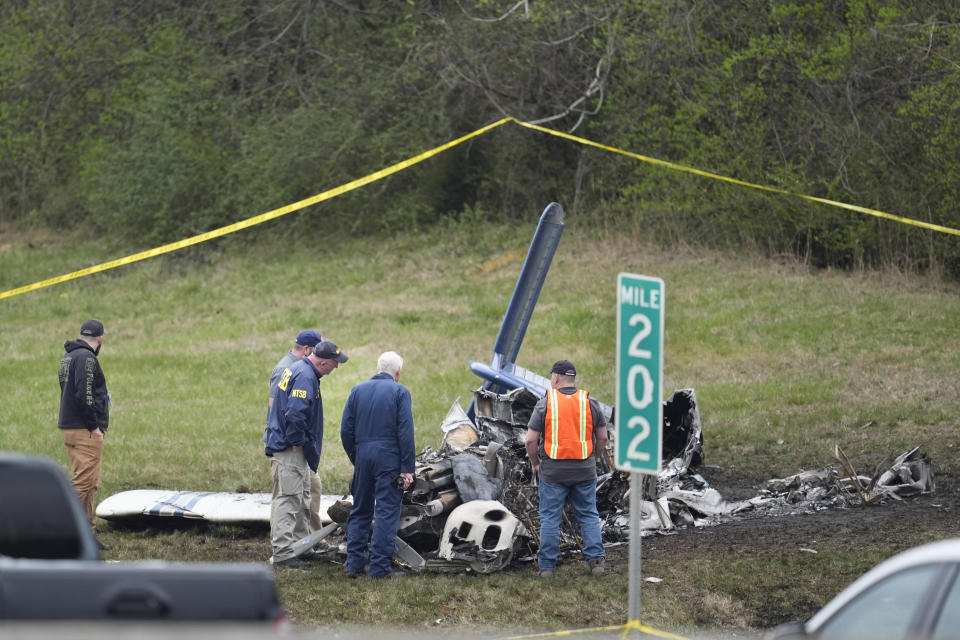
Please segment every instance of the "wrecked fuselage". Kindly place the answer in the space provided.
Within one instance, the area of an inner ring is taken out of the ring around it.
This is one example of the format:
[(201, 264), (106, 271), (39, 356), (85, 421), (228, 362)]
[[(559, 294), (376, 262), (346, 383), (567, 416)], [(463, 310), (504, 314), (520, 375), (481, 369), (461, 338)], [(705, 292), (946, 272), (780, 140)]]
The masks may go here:
[[(418, 457), (414, 485), (404, 493), (396, 561), (409, 569), (419, 571), (492, 573), (508, 566), (511, 562), (535, 559), (539, 528), (538, 489), (524, 446), (527, 423), (539, 396), (522, 387), (500, 394), (480, 387), (475, 393), (473, 422), (455, 400), (441, 426), (443, 437), (439, 450), (425, 448)], [(663, 469), (646, 482), (638, 521), (643, 535), (669, 532), (677, 528), (710, 526), (751, 515), (784, 515), (873, 502), (885, 497), (896, 498), (934, 491), (933, 465), (917, 448), (899, 456), (889, 465), (879, 464), (872, 477), (858, 476), (837, 447), (838, 468), (830, 466), (771, 481), (751, 499), (728, 501), (697, 470), (704, 461), (702, 423), (693, 388), (675, 391), (663, 405)], [(628, 540), (630, 521), (629, 506), (630, 474), (613, 468), (608, 450), (598, 457), (597, 503), (605, 545), (619, 544)], [(562, 553), (579, 553), (580, 541), (575, 517), (565, 514), (560, 529)]]

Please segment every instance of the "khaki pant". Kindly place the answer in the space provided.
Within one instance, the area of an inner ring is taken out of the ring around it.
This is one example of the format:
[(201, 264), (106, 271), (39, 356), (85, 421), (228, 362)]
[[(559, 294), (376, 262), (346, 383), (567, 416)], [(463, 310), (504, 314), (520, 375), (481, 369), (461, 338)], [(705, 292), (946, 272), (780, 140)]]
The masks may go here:
[[(321, 508), (322, 494), (322, 483), (319, 474), (307, 471), (310, 473), (310, 501), (309, 530), (312, 534), (323, 527)], [(276, 479), (274, 482), (273, 499), (277, 497), (277, 492)], [(271, 539), (273, 534), (271, 521)]]
[(312, 473), (301, 451), (290, 448), (273, 454), (271, 458), (271, 468), (273, 479), (273, 488), (271, 510), (271, 526), (273, 557), (274, 563), (293, 557), (295, 543), (308, 535), (309, 512), (311, 500), (310, 491), (311, 483), (309, 477)]
[(104, 435), (98, 431), (89, 431), (81, 427), (80, 429), (61, 429), (64, 441), (73, 470), (72, 485), (79, 499), (92, 526), (94, 521), (94, 502), (100, 479), (102, 454), (104, 446)]
[(321, 516), (322, 484), (318, 474), (307, 469), (310, 476), (310, 511), (309, 528), (312, 533), (322, 528)]

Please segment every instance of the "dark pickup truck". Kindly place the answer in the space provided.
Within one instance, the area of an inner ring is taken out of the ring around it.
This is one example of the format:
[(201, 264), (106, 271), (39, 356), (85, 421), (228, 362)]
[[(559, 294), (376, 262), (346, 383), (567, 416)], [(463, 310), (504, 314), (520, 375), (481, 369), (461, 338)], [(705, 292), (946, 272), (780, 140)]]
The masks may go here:
[(66, 620), (125, 621), (262, 622), (275, 627), (286, 620), (279, 602), (271, 569), (267, 565), (238, 563), (197, 564), (156, 561), (101, 563), (98, 546), (81, 507), (63, 470), (51, 459), (0, 451), (0, 621), (39, 621)]

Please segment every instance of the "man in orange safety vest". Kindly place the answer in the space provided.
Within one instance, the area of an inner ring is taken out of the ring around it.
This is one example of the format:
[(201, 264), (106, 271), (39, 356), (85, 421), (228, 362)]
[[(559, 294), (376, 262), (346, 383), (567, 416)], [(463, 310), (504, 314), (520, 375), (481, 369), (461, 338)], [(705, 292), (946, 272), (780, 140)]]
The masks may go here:
[(540, 546), (538, 557), (540, 576), (546, 578), (553, 577), (559, 553), (559, 526), (565, 504), (569, 501), (579, 523), (583, 544), (583, 554), (592, 575), (603, 575), (605, 557), (596, 500), (597, 479), (596, 462), (597, 452), (605, 452), (608, 438), (606, 421), (598, 403), (584, 390), (578, 390), (575, 383), (576, 368), (569, 360), (559, 360), (551, 367), (551, 387), (532, 412), (525, 440), (526, 450), (534, 471), (539, 473)]

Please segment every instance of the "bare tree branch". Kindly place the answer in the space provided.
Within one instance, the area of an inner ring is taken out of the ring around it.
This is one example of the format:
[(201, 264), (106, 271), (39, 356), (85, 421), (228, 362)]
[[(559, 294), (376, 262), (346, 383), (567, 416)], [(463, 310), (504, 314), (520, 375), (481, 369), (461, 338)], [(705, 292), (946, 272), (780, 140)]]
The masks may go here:
[[(566, 133), (571, 133), (577, 129), (587, 115), (595, 115), (599, 112), (603, 102), (606, 76), (606, 67), (605, 62), (606, 58), (602, 58), (597, 63), (594, 76), (584, 93), (561, 112), (547, 117), (532, 121), (531, 124), (540, 124), (560, 119), (572, 113), (579, 113), (576, 123)], [(578, 107), (596, 94), (599, 94), (598, 102), (593, 109), (582, 109)]]
[(489, 23), (501, 21), (505, 19), (520, 7), (524, 6), (524, 16), (529, 19), (529, 11), (528, 0), (520, 0), (504, 14), (497, 18), (477, 18), (470, 16), (460, 3), (460, 0), (456, 0), (457, 5), (465, 16), (472, 21)]

